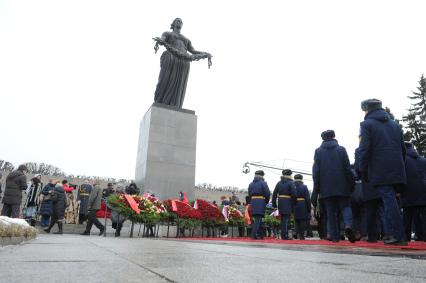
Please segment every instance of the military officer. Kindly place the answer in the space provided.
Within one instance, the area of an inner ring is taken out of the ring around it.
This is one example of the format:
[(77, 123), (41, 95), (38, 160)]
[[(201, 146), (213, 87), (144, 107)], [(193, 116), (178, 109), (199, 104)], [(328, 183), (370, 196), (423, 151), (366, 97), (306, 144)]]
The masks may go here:
[(281, 218), (281, 240), (289, 240), (288, 233), (289, 219), (293, 209), (293, 204), (296, 199), (297, 195), (296, 188), (292, 178), (292, 172), (289, 168), (282, 171), (281, 180), (277, 183), (273, 193), (272, 203), (274, 208), (278, 208)]
[(297, 173), (294, 177), (294, 181), (297, 195), (296, 204), (294, 208), (294, 215), (296, 230), (296, 234), (298, 239), (303, 240), (305, 239), (304, 235), (306, 227), (307, 222), (309, 218), (311, 207), (310, 195), (307, 186), (303, 182), (303, 175)]
[(407, 156), (405, 165), (407, 176), (407, 183), (402, 193), (401, 203), (403, 208), (403, 216), (406, 240), (409, 241), (411, 238), (412, 227), (413, 221), (415, 226), (416, 240), (421, 241), (426, 241), (426, 158), (419, 155), (411, 143), (405, 143), (407, 150)]
[(355, 242), (355, 236), (352, 229), (352, 213), (350, 205), (350, 195), (354, 185), (354, 177), (352, 173), (348, 156), (345, 148), (339, 145), (335, 137), (335, 132), (332, 130), (326, 130), (321, 135), (323, 141), (320, 147), (315, 150), (313, 172), (314, 190), (320, 193), (326, 207), (327, 219), (327, 229), (333, 242), (338, 242), (340, 239), (340, 234), (338, 222), (338, 215), (342, 214), (344, 223), (345, 234), (350, 242)]
[(88, 203), (90, 194), (92, 189), (92, 185), (90, 184), (89, 180), (85, 180), (83, 184), (79, 186), (81, 187), (80, 188), (78, 192), (77, 200), (80, 202), (79, 207), (79, 224), (81, 224), (87, 219), (88, 209)]
[(359, 146), (359, 169), (363, 181), (369, 183), (378, 190), (382, 199), (384, 207), (384, 233), (389, 236), (384, 242), (391, 245), (407, 245), (404, 234), (404, 230), (399, 206), (396, 197), (396, 190), (406, 183), (406, 174), (405, 165), (406, 149), (403, 140), (403, 134), (400, 127), (389, 115), (382, 107), (382, 101), (375, 99), (369, 99), (361, 102), (361, 108), (366, 114), (364, 120), (361, 124), (360, 134), (361, 138)]
[(269, 202), (270, 196), (270, 192), (269, 188), (267, 184), (264, 180), (265, 173), (261, 170), (255, 171), (255, 176), (253, 182), (249, 184), (248, 192), (250, 199), (251, 209), (251, 213), (254, 219), (254, 222), (252, 228), (252, 239), (263, 239), (262, 217), (264, 217), (266, 204)]

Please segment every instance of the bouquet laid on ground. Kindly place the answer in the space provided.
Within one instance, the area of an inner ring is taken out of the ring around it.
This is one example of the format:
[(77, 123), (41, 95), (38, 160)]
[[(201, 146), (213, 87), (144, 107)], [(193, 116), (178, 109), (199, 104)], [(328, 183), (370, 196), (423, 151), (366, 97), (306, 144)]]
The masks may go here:
[(151, 224), (155, 224), (162, 220), (167, 215), (167, 211), (163, 204), (157, 199), (151, 196), (132, 196), (121, 194), (117, 195), (113, 195), (108, 198), (108, 204), (114, 209), (124, 216), (128, 218), (133, 222)]
[(177, 200), (173, 200), (169, 199), (164, 201), (163, 204), (167, 210), (170, 221), (175, 221), (178, 226), (183, 229), (193, 229), (201, 225), (202, 216), (200, 212), (187, 203)]
[(200, 212), (203, 226), (206, 227), (222, 226), (225, 222), (225, 218), (224, 216), (218, 207), (205, 200), (199, 199), (197, 199), (194, 204), (194, 208), (196, 209)]

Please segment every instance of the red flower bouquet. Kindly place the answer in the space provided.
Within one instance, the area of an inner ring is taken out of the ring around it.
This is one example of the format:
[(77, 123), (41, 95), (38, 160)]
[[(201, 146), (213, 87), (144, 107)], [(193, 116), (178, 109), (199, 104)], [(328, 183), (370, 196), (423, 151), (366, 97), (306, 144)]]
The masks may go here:
[(207, 201), (202, 199), (197, 199), (194, 204), (194, 208), (195, 208), (200, 212), (202, 221), (204, 226), (208, 227), (218, 225), (216, 224), (220, 224), (222, 225), (225, 221), (225, 219), (222, 213), (219, 208)]

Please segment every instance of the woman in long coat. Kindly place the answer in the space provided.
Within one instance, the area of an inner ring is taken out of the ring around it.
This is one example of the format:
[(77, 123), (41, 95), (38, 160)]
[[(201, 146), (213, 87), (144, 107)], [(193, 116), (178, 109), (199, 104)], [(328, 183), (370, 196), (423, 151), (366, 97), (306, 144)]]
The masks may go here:
[(40, 223), (41, 227), (46, 227), (49, 225), (49, 221), (52, 214), (52, 198), (51, 200), (53, 190), (54, 190), (57, 180), (51, 179), (49, 183), (42, 189), (41, 194), (41, 203), (39, 213), (41, 216), (41, 221)]
[(63, 234), (63, 226), (66, 204), (66, 199), (65, 192), (61, 184), (57, 183), (52, 193), (52, 215), (49, 227), (43, 231), (50, 233), (50, 231), (56, 222), (58, 225), (59, 230), (53, 234)]
[(24, 205), (23, 214), (25, 219), (29, 222), (31, 226), (35, 226), (36, 222), (37, 211), (39, 206), (39, 196), (42, 189), (41, 176), (42, 175), (38, 174), (32, 178), (26, 191), (26, 200)]

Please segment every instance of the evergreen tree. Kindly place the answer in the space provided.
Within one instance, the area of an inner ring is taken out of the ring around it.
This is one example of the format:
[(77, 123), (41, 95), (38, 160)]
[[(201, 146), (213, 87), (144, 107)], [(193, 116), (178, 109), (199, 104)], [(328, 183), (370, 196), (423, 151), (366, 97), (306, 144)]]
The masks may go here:
[(418, 92), (413, 91), (413, 95), (407, 97), (412, 100), (411, 107), (408, 111), (407, 115), (403, 117), (403, 121), (406, 123), (406, 127), (405, 127), (407, 131), (406, 136), (410, 138), (420, 155), (426, 155), (426, 78), (422, 75), (419, 82), (419, 86), (417, 88)]

